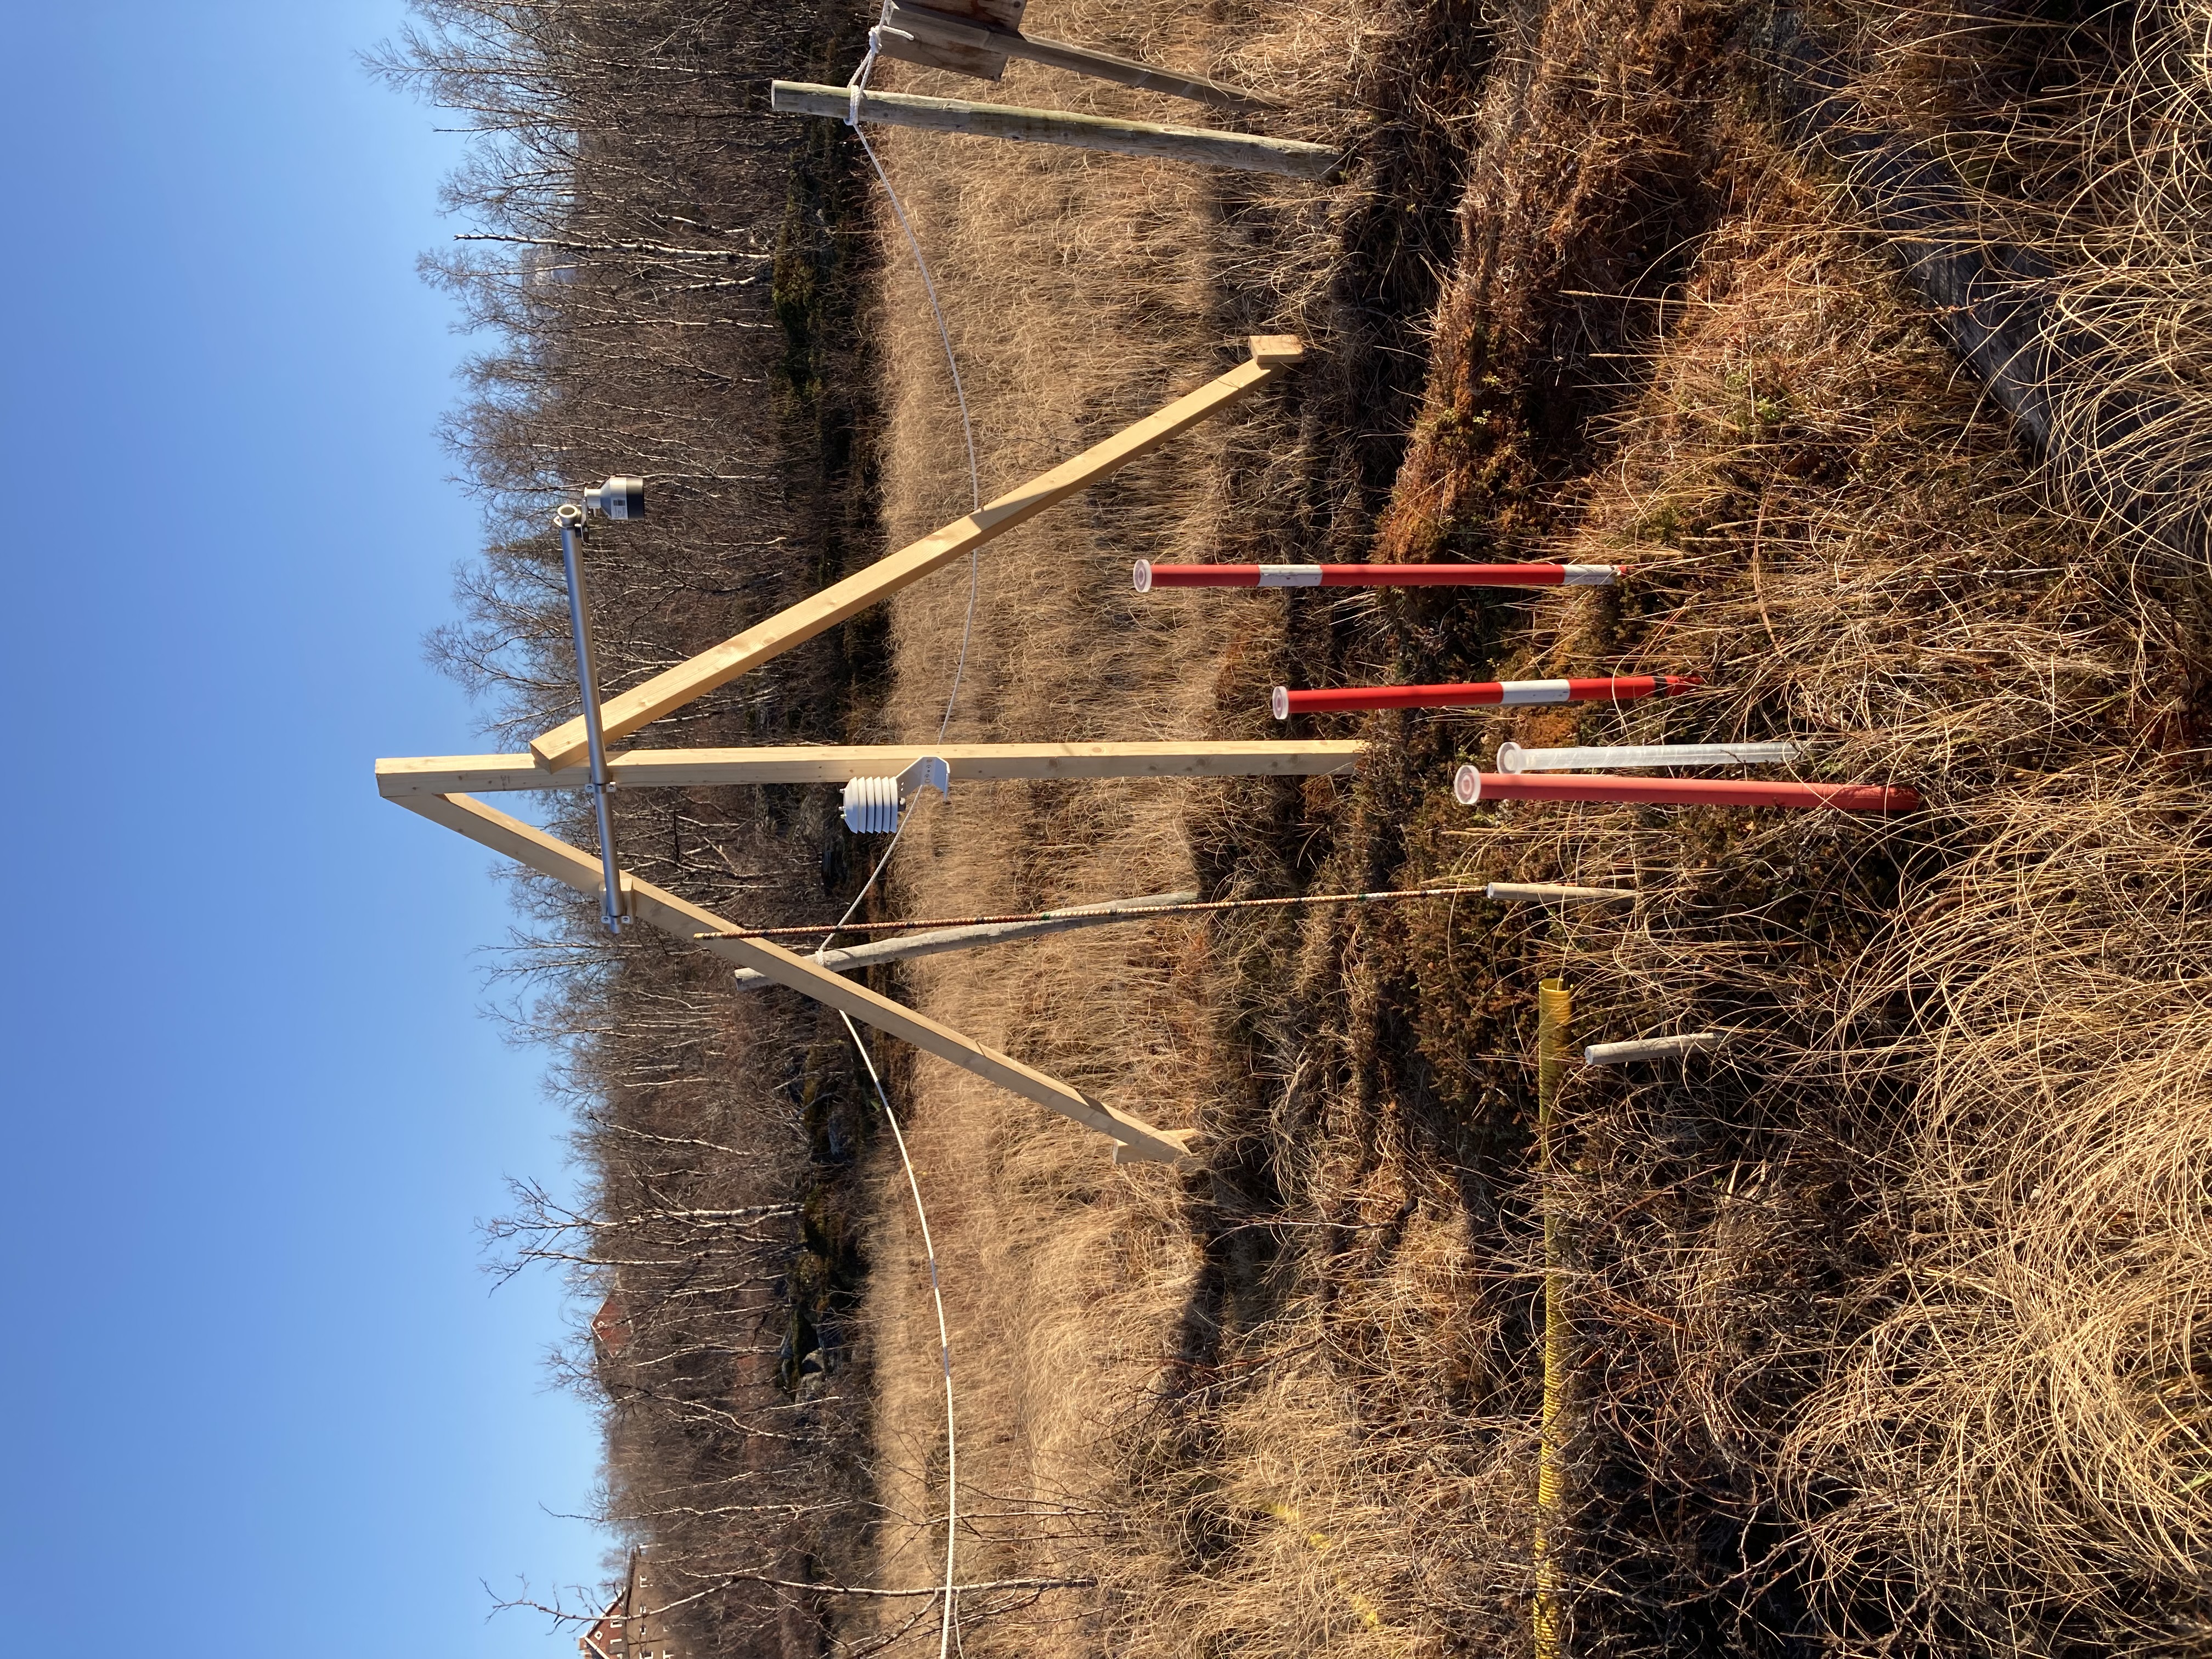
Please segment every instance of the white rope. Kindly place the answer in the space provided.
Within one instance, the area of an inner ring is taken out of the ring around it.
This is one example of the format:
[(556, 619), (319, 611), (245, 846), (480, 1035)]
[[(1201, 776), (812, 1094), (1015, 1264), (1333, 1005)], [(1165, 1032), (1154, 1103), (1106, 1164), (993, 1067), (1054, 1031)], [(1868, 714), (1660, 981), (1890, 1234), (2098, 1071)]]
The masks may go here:
[[(937, 1260), (922, 1196), (901, 1127), (866, 1045), (849, 1016), (840, 1015), (863, 1061), (898, 1148), (924, 1244), (940, 1340), (940, 1364), (945, 1394), (947, 1464), (945, 1576), (942, 1595), (939, 1659), (946, 1659), (956, 1638), (957, 1425), (950, 1343)], [(863, 94), (879, 53), (882, 27), (888, 23), (890, 0), (885, 0), (881, 22), (870, 32), (867, 52), (850, 81), (847, 121), (872, 165), (913, 255), (937, 327), (959, 410), (969, 469), (974, 511), (982, 507), (973, 422), (950, 332), (922, 248), (901, 200), (860, 123)], [(971, 643), (979, 586), (979, 552), (970, 551), (968, 596), (959, 649), (937, 738), (943, 740), (955, 709)], [(896, 822), (890, 842), (840, 921), (848, 922), (882, 875), (913, 816), (895, 811)], [(827, 934), (815, 954), (819, 962), (835, 939)]]
[[(939, 336), (959, 410), (970, 478), (973, 511), (981, 508), (980, 476), (971, 416), (948, 326), (925, 255), (902, 204), (878, 157), (859, 124), (861, 97), (878, 58), (881, 28), (888, 22), (890, 5), (885, 0), (882, 22), (870, 32), (868, 50), (851, 81), (848, 123), (869, 160), (912, 252)], [(947, 731), (961, 684), (972, 635), (977, 599), (979, 551), (971, 551), (968, 602), (955, 672), (938, 735), (940, 742)]]
[(945, 1583), (944, 1589), (939, 1659), (945, 1659), (954, 1635), (955, 1547), (957, 1528), (957, 1449), (952, 1373), (948, 1331), (937, 1260), (916, 1175), (898, 1121), (866, 1045), (849, 1016), (840, 1014), (862, 1059), (896, 1140), (918, 1219), (929, 1272), (940, 1342), (940, 1358), (947, 1420), (947, 1526)]
[[(957, 1508), (957, 1431), (949, 1338), (936, 1258), (922, 1196), (900, 1124), (867, 1048), (850, 1016), (839, 1014), (864, 1064), (898, 1147), (925, 1248), (940, 1337), (940, 1361), (945, 1390), (947, 1466), (947, 1536), (939, 1659), (945, 1659), (955, 1634)], [(863, 886), (839, 921), (848, 922), (879, 879), (913, 815), (902, 815), (887, 845)], [(836, 935), (826, 934), (815, 953), (815, 961), (821, 963)]]

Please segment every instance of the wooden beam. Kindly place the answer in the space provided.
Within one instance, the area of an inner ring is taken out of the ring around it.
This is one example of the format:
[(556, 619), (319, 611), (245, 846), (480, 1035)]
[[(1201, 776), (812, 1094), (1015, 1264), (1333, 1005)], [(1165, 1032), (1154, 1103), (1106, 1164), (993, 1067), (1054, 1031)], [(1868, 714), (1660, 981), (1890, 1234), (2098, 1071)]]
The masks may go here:
[[(611, 743), (812, 637), (988, 543), (1226, 407), (1303, 356), (1303, 343), (1291, 337), (1253, 337), (1252, 360), (984, 507), (740, 634), (602, 703), (602, 725)], [(529, 747), (538, 765), (550, 771), (576, 766), (586, 753), (581, 716), (538, 737)]]
[[(1198, 165), (1323, 181), (1334, 178), (1341, 162), (1340, 153), (1324, 145), (1247, 133), (1221, 131), (910, 94), (864, 91), (858, 95), (858, 117), (866, 122), (1182, 161)], [(846, 121), (855, 102), (851, 88), (776, 81), (771, 86), (771, 109)]]
[[(1355, 768), (1365, 745), (1358, 740), (1061, 744), (920, 744), (899, 745), (632, 750), (611, 757), (610, 775), (616, 784), (634, 787), (696, 787), (740, 784), (843, 783), (855, 775), (892, 775), (924, 754), (945, 757), (953, 780), (975, 782), (1024, 780), (1320, 775)], [(526, 754), (380, 758), (375, 768), (379, 791), (387, 798), (583, 787), (589, 782), (586, 769), (579, 766), (549, 773)]]
[[(902, 1006), (764, 940), (721, 938), (697, 941), (715, 954), (902, 1040), (1116, 1141), (1116, 1161), (1178, 1162), (1187, 1157), (1191, 1131), (1161, 1131)], [(399, 799), (408, 809), (584, 893), (597, 896), (604, 886), (597, 859), (544, 832), (462, 795), (416, 795)], [(735, 924), (624, 872), (629, 914), (687, 942), (700, 933), (731, 932)]]
[(937, 0), (938, 9), (947, 14), (957, 15), (963, 20), (990, 23), (1009, 29), (1018, 30), (1023, 22), (1027, 0)]
[(884, 29), (877, 39), (877, 48), (884, 57), (992, 82), (1001, 79), (1008, 60), (1005, 54), (972, 46), (945, 33), (929, 32), (908, 25), (897, 29)]
[[(1158, 66), (1055, 40), (1025, 34), (1015, 29), (970, 17), (949, 15), (944, 9), (891, 1), (883, 50), (888, 55), (996, 81), (1008, 58), (1030, 61), (1135, 88), (1219, 106), (1277, 106), (1258, 94), (1202, 76), (1187, 76)], [(905, 30), (923, 50), (915, 52), (891, 31)]]

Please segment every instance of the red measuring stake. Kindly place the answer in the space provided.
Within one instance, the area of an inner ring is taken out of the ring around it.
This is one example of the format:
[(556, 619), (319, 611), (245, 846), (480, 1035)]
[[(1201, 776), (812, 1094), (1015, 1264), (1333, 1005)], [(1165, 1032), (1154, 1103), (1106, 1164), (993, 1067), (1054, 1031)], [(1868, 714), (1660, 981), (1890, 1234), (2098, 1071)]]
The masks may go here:
[(1291, 714), (1370, 710), (1399, 708), (1449, 708), (1498, 705), (1514, 706), (1593, 702), (1624, 702), (1675, 693), (1704, 684), (1701, 676), (1623, 676), (1620, 677), (1297, 690), (1279, 686), (1271, 692), (1271, 709), (1276, 720), (1287, 720)]
[(1262, 587), (1366, 586), (1399, 587), (1445, 586), (1530, 587), (1609, 585), (1627, 571), (1623, 566), (1531, 563), (1507, 564), (1226, 564), (1171, 565), (1138, 561), (1133, 568), (1133, 589), (1140, 593), (1167, 587)]
[(1827, 809), (1850, 811), (1892, 813), (1917, 811), (1923, 803), (1910, 788), (1869, 785), (1676, 778), (1664, 779), (1576, 774), (1511, 775), (1480, 772), (1469, 764), (1460, 768), (1454, 779), (1454, 797), (1465, 806), (1494, 799)]

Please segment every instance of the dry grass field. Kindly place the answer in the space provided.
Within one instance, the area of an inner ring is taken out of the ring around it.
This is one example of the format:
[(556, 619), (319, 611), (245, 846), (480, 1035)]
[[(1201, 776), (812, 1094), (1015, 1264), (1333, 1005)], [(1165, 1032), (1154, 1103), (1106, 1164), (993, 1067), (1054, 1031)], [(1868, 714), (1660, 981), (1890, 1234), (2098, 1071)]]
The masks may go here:
[[(915, 1652), (936, 1640), (948, 1500), (958, 1498), (958, 1651), (972, 1659), (1266, 1659), (1531, 1653), (1546, 1237), (1567, 1316), (1560, 1651), (1573, 1657), (2212, 1655), (2212, 1135), (2208, 613), (2212, 15), (2198, 0), (2114, 9), (1829, 0), (1803, 14), (1719, 0), (1033, 0), (1028, 27), (1239, 80), (1282, 101), (1265, 127), (1346, 149), (1328, 186), (896, 131), (879, 141), (945, 302), (987, 499), (1224, 371), (1255, 332), (1302, 335), (1304, 365), (982, 554), (951, 570), (654, 727), (672, 744), (934, 739), (974, 740), (1276, 735), (1268, 688), (1632, 672), (1704, 676), (1663, 702), (1302, 720), (1292, 733), (1366, 739), (1358, 775), (1312, 781), (961, 786), (911, 820), (873, 914), (960, 915), (1195, 887), (1211, 899), (1455, 885), (1449, 899), (1178, 916), (875, 971), (874, 984), (1198, 1144), (1191, 1167), (1114, 1166), (1099, 1139), (943, 1065), (879, 1048), (927, 1200), (951, 1335), (960, 1442), (951, 1479), (928, 1260), (890, 1139), (837, 1022), (781, 992), (740, 993), (686, 941), (603, 933), (587, 902), (529, 886), (510, 979), (577, 1105), (578, 1209), (525, 1188), (497, 1242), (570, 1274), (582, 1315), (569, 1372), (606, 1416), (605, 1522), (653, 1557), (685, 1652), (769, 1659)], [(436, 652), (508, 739), (567, 715), (574, 693), (549, 503), (580, 477), (650, 473), (654, 517), (593, 543), (591, 573), (607, 686), (632, 684), (971, 507), (967, 451), (934, 321), (901, 238), (841, 127), (765, 117), (761, 82), (848, 73), (866, 19), (842, 0), (419, 0), (426, 27), (384, 61), (482, 130), (453, 197), (486, 232), (445, 274), (501, 344), (476, 362), (453, 438), (497, 516)], [(1891, 819), (1741, 810), (1453, 804), (1450, 774), (1502, 743), (1783, 738), (1806, 744), (1800, 775), (1909, 785), (1924, 806)], [(841, 830), (827, 789), (623, 791), (624, 860), (698, 902), (760, 925), (836, 918), (878, 848)], [(1631, 566), (1607, 590), (1132, 593), (1130, 562), (1550, 558)], [(1534, 1146), (1534, 997), (1550, 976), (1571, 988), (1581, 1041), (1723, 1030), (1723, 1048), (1668, 1064), (1569, 1068), (1544, 1170)], [(1176, 120), (1190, 107), (1017, 64), (997, 89), (890, 64), (880, 86)], [(1553, 913), (1480, 897), (1492, 878), (1633, 884), (1634, 905)]]
[[(2206, 1037), (2199, 573), (2095, 514), (2096, 482), (2037, 467), (1818, 165), (1784, 149), (1761, 106), (1757, 15), (1703, 4), (1533, 3), (1487, 19), (1485, 43), (1422, 88), (1441, 20), (1419, 8), (1038, 4), (1034, 27), (1232, 73), (1309, 112), (1279, 126), (1378, 156), (1339, 190), (1249, 187), (1166, 167), (894, 134), (883, 149), (933, 265), (975, 419), (986, 496), (1219, 370), (1243, 331), (1299, 331), (1316, 349), (1301, 376), (985, 556), (956, 737), (1264, 735), (1267, 685), (1579, 672), (1703, 672), (1704, 692), (1633, 708), (1340, 720), (1375, 747), (1357, 783), (976, 787), (927, 811), (892, 867), (898, 908), (945, 915), (1201, 884), (1211, 896), (1495, 878), (1634, 881), (1634, 909), (1552, 916), (1468, 900), (1152, 925), (921, 965), (904, 982), (925, 1007), (1159, 1122), (1203, 1131), (1201, 1172), (1115, 1168), (1080, 1134), (927, 1061), (900, 1073), (951, 1320), (961, 1421), (962, 1577), (1097, 1580), (1035, 1598), (971, 1596), (973, 1654), (1504, 1654), (1529, 1648), (1540, 1218), (1565, 1224), (1575, 1334), (1570, 1652), (2199, 1653), (2212, 1646)], [(1996, 177), (2130, 72), (2075, 60), (2064, 82), (2002, 20), (1841, 17), (1873, 46), (1869, 101), (1942, 136), (2003, 229), (2058, 222), (2111, 264), (2104, 209)], [(1805, 775), (1909, 782), (1929, 808), (1898, 823), (1715, 810), (1453, 806), (1449, 769), (1498, 743), (1782, 737), (1811, 742)], [(901, 1179), (879, 1166), (866, 1309), (878, 1388), (879, 1582), (921, 1587), (941, 1571), (945, 1464), (929, 1286)], [(1518, 599), (1129, 593), (1131, 558), (1570, 556), (1635, 566), (1620, 590)], [(881, 307), (888, 544), (965, 509), (964, 459), (937, 340), (908, 267), (888, 253)], [(1733, 1042), (1713, 1059), (1572, 1079), (1563, 1166), (1539, 1183), (1529, 1159), (1533, 989), (1565, 975), (1591, 1039), (1722, 1026)], [(899, 604), (886, 732), (923, 739), (941, 718), (968, 594), (950, 573)], [(2182, 248), (2106, 318), (2166, 338), (2164, 389), (2198, 337)], [(1016, 67), (1006, 100), (1166, 111)], [(2174, 205), (2181, 141), (2098, 189)], [(2081, 258), (2061, 282), (2109, 295)]]
[[(1390, 428), (1410, 425), (1419, 389), (1419, 329), (1449, 246), (1449, 203), (1405, 210), (1382, 189), (1437, 189), (1450, 149), (1436, 117), (1388, 108), (1406, 80), (1386, 60), (1412, 40), (1446, 70), (1463, 48), (1423, 39), (1455, 20), (1376, 8), (1256, 7), (1174, 33), (1121, 6), (1059, 8), (1036, 27), (1216, 70), (1323, 112), (1285, 131), (1340, 137), (1365, 128), (1388, 161), (1374, 191), (1262, 189), (1173, 167), (890, 134), (882, 149), (931, 261), (976, 425), (986, 498), (1221, 372), (1255, 331), (1299, 331), (1317, 356), (1291, 379), (994, 547), (979, 570), (973, 640), (950, 735), (971, 740), (1259, 732), (1286, 641), (1281, 610), (1259, 599), (1224, 607), (1130, 592), (1131, 561), (1346, 555), (1364, 544), (1389, 484)], [(963, 1578), (1107, 1576), (1117, 1594), (1056, 1595), (1021, 1619), (968, 1636), (972, 1651), (1078, 1651), (1171, 1639), (1139, 1607), (1175, 1571), (1144, 1542), (1116, 1443), (1169, 1368), (1191, 1363), (1182, 1323), (1205, 1262), (1176, 1176), (1110, 1167), (1103, 1147), (927, 1060), (912, 1068), (913, 1139), (940, 1254), (959, 1378), (963, 1504), (977, 1511)], [(918, 965), (906, 982), (925, 1007), (1164, 1125), (1208, 1124), (1233, 1058), (1220, 1044), (1235, 981), (1206, 928), (1171, 921)], [(961, 790), (910, 830), (892, 869), (899, 903), (945, 915), (1162, 890), (1200, 878), (1193, 817), (1226, 811), (1218, 791), (1168, 783)], [(922, 1584), (941, 1568), (944, 1424), (927, 1280), (896, 1166), (883, 1170), (869, 1297), (887, 1505), (879, 1582)], [(969, 506), (960, 428), (933, 322), (910, 265), (886, 257), (884, 539), (894, 546)], [(896, 687), (884, 714), (888, 735), (926, 738), (942, 720), (969, 601), (965, 576), (947, 572), (894, 606)], [(1003, 94), (1173, 119), (1173, 106), (1015, 67)], [(902, 73), (901, 88), (957, 91), (950, 78)]]

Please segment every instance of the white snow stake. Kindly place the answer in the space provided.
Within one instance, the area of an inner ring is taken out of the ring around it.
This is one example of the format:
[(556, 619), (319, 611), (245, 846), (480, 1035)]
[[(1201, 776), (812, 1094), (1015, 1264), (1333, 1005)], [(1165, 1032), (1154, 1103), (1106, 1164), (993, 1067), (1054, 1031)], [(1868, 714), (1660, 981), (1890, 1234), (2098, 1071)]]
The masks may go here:
[(1637, 1060), (1665, 1059), (1720, 1047), (1727, 1041), (1727, 1033), (1710, 1030), (1692, 1033), (1587, 1046), (1583, 1053), (1584, 1061), (1591, 1065), (1617, 1065)]
[(1801, 746), (1790, 741), (1729, 744), (1616, 745), (1589, 747), (1526, 748), (1510, 741), (1501, 744), (1497, 753), (1497, 769), (1506, 775), (1535, 771), (1583, 771), (1680, 766), (1737, 765), (1791, 762), (1799, 757)]

